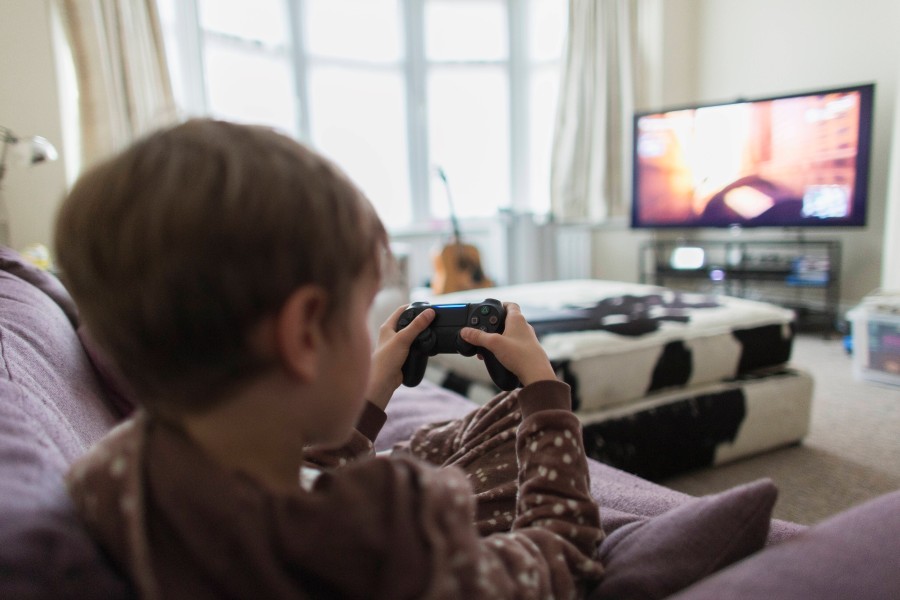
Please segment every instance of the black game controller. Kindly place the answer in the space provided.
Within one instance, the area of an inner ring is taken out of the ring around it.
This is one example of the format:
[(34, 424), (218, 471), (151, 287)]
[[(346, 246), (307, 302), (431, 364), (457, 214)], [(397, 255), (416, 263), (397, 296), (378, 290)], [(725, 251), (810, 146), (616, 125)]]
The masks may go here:
[(427, 329), (420, 334), (412, 344), (407, 358), (402, 367), (403, 384), (409, 387), (417, 386), (423, 379), (429, 357), (441, 353), (458, 353), (464, 356), (482, 355), (492, 381), (501, 389), (508, 391), (517, 388), (519, 384), (518, 378), (501, 364), (491, 352), (484, 348), (475, 346), (463, 340), (458, 333), (464, 327), (472, 327), (491, 333), (502, 333), (504, 329), (506, 312), (501, 302), (495, 299), (486, 299), (481, 303), (435, 305), (425, 302), (414, 302), (402, 314), (398, 320), (396, 330), (401, 330), (411, 323), (416, 316), (428, 308), (435, 310), (435, 317)]

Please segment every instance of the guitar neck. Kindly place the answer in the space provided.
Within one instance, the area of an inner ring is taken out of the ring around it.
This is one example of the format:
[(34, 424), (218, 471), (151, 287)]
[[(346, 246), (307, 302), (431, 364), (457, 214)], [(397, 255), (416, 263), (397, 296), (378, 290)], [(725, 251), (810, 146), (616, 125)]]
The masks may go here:
[(435, 167), (444, 186), (447, 199), (453, 233), (453, 240), (457, 243), (462, 243), (461, 232), (448, 180), (441, 166)]

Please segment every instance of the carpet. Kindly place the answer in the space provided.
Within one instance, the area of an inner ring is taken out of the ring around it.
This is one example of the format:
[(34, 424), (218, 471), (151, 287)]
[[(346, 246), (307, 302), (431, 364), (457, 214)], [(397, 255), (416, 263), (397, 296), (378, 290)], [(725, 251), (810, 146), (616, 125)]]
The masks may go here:
[(812, 524), (866, 500), (900, 488), (900, 387), (873, 383), (856, 379), (853, 374), (851, 356), (847, 354), (839, 337), (825, 338), (814, 335), (799, 335), (795, 341), (791, 363), (811, 373), (815, 383), (809, 436), (800, 444), (771, 451), (721, 466), (688, 473), (660, 482), (668, 487), (694, 495), (710, 494), (763, 477), (771, 477), (779, 489), (779, 497), (774, 510), (775, 517), (805, 524)]

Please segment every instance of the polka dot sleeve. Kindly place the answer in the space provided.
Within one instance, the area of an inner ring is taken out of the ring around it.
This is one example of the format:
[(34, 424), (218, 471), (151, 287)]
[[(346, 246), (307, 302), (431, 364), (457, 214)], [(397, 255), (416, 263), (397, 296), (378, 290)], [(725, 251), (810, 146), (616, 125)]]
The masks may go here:
[[(469, 536), (470, 530), (460, 523), (460, 511), (446, 510), (433, 516), (447, 555), (436, 575), (438, 588), (466, 597), (566, 598), (582, 596), (603, 577), (603, 569), (596, 557), (597, 546), (604, 536), (600, 523), (598, 507), (590, 495), (588, 468), (581, 437), (581, 424), (569, 408), (569, 387), (557, 382), (542, 382), (522, 389), (518, 398), (522, 419), (516, 432), (516, 455), (518, 466), (518, 491), (511, 531), (480, 538), (474, 544)], [(453, 483), (455, 469), (446, 469), (442, 485), (445, 498), (459, 504), (462, 498), (459, 481)]]
[[(559, 407), (561, 383), (555, 382), (541, 382), (523, 390), (519, 398), (523, 419), (518, 428), (516, 449), (519, 468), (519, 492), (513, 529), (520, 530), (538, 525), (559, 535), (572, 542), (587, 556), (591, 556), (596, 546), (603, 538), (598, 508), (590, 493), (589, 472), (584, 448), (580, 420), (567, 408), (554, 408), (554, 403)], [(568, 389), (565, 389), (565, 401), (569, 398)]]

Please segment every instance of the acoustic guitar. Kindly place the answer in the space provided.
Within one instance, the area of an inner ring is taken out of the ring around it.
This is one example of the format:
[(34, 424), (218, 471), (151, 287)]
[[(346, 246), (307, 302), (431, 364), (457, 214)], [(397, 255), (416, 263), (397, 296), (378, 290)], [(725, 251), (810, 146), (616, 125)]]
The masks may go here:
[(459, 225), (452, 199), (450, 188), (446, 175), (440, 166), (436, 170), (444, 185), (448, 201), (453, 232), (452, 237), (433, 258), (434, 273), (430, 284), (435, 295), (471, 289), (493, 287), (494, 283), (486, 277), (482, 268), (480, 253), (476, 246), (462, 242)]

